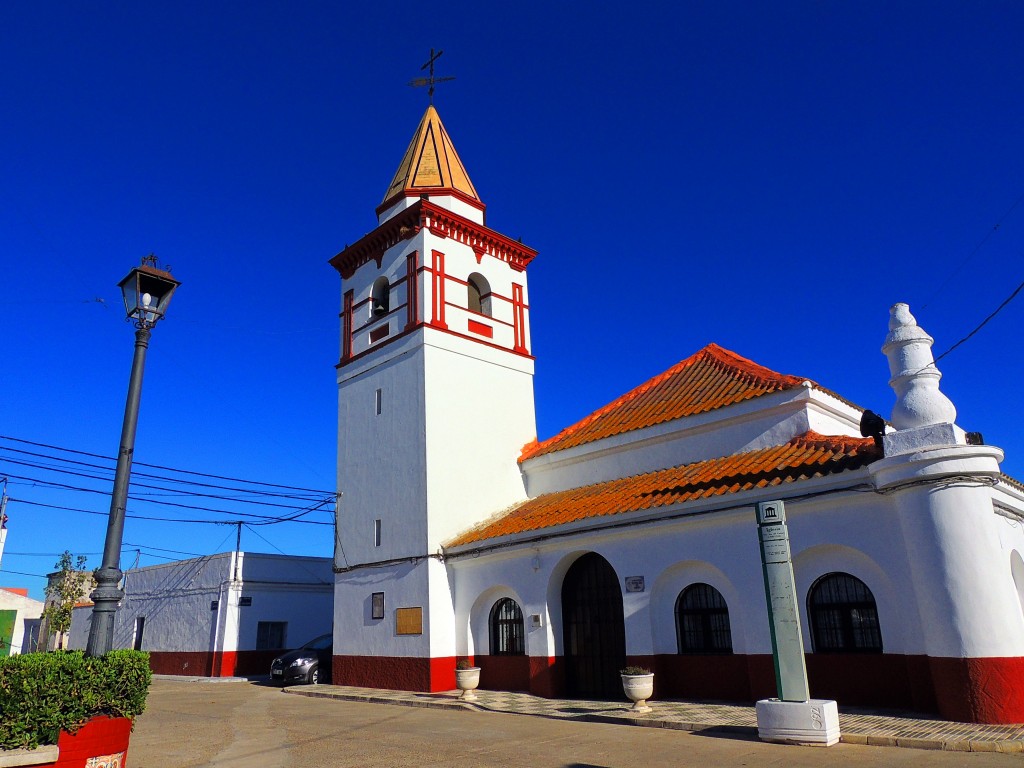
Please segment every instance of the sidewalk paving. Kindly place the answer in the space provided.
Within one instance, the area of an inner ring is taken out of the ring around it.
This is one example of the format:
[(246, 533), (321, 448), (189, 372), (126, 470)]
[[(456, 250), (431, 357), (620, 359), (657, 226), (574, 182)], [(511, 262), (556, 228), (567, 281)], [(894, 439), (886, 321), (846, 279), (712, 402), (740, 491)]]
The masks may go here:
[[(475, 702), (466, 702), (459, 699), (460, 692), (426, 693), (327, 685), (285, 687), (284, 693), (306, 696), (405, 706), (499, 712), (549, 718), (666, 728), (757, 739), (756, 714), (753, 706), (675, 701), (649, 701), (651, 712), (638, 714), (631, 712), (629, 703), (541, 698), (527, 693), (477, 690)], [(992, 725), (960, 723), (927, 718), (875, 713), (866, 710), (840, 711), (841, 742), (852, 744), (969, 752), (1024, 752), (1024, 725)]]

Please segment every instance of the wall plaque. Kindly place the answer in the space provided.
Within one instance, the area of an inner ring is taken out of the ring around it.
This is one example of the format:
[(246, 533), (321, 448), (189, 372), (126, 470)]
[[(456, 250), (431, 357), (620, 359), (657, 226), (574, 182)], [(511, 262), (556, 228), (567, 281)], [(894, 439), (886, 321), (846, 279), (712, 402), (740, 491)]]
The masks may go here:
[(422, 607), (396, 608), (396, 634), (401, 635), (418, 635), (422, 634)]
[(641, 593), (645, 591), (645, 576), (628, 576), (624, 578), (625, 584), (626, 593)]

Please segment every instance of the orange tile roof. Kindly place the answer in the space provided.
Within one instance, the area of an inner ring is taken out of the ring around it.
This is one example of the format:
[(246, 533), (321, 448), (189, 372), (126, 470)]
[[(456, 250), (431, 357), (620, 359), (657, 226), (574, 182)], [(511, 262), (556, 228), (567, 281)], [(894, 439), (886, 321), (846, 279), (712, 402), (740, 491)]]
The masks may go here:
[(680, 418), (713, 410), (766, 394), (800, 386), (805, 378), (776, 373), (713, 343), (547, 440), (527, 444), (522, 451), (520, 461)]
[(589, 519), (655, 509), (698, 499), (724, 495), (756, 488), (764, 488), (838, 473), (859, 468), (880, 457), (872, 439), (843, 436), (826, 436), (810, 431), (781, 445), (573, 489), (546, 494), (530, 500), (458, 536), (445, 546), (452, 547), (481, 542), (498, 537), (535, 531)]

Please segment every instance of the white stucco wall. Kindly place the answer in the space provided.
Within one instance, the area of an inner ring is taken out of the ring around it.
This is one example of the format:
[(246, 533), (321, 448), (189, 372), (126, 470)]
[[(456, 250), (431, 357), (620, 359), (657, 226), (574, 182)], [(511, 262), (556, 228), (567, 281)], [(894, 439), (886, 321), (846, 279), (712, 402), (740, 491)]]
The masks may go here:
[(25, 641), (25, 621), (37, 619), (41, 616), (44, 606), (43, 602), (0, 588), (0, 610), (15, 610), (15, 619), (9, 648), (0, 647), (0, 655), (15, 655), (22, 652)]
[[(332, 609), (332, 577), (330, 559), (239, 553), (238, 581), (234, 581), (234, 552), (131, 570), (126, 573), (125, 596), (115, 617), (114, 648), (133, 648), (136, 618), (145, 617), (142, 650), (170, 652), (185, 651), (235, 651), (256, 649), (256, 625), (261, 621), (287, 621), (287, 644), (298, 644), (331, 631)], [(74, 611), (70, 648), (85, 648), (87, 641), (91, 607)], [(240, 597), (251, 597), (251, 606), (239, 606)]]
[[(784, 497), (796, 489), (789, 485), (766, 492), (739, 494), (728, 499), (740, 508), (719, 501), (687, 505), (688, 512), (727, 506), (709, 515), (557, 538), (461, 558), (455, 550), (446, 561), (453, 581), (458, 653), (488, 653), (487, 616), (499, 597), (511, 597), (519, 603), (527, 623), (527, 653), (536, 657), (562, 654), (561, 585), (566, 570), (579, 555), (591, 550), (605, 557), (615, 570), (622, 590), (628, 655), (676, 653), (675, 602), (684, 587), (701, 581), (720, 590), (729, 608), (734, 653), (766, 654), (771, 652), (753, 504), (757, 501)], [(864, 582), (876, 599), (884, 653), (956, 656), (1024, 656), (1024, 507), (1014, 500), (1020, 519), (1004, 517), (976, 505), (965, 519), (973, 519), (972, 551), (973, 575), (957, 580), (959, 609), (939, 623), (928, 607), (941, 606), (942, 585), (935, 591), (920, 590), (914, 575), (916, 547), (909, 542), (896, 499), (861, 488), (839, 491), (840, 486), (858, 486), (869, 479), (867, 469), (799, 484), (802, 495), (836, 490), (809, 500), (786, 502), (805, 649), (813, 649), (806, 601), (814, 581), (830, 572), (847, 572)], [(626, 593), (623, 582), (626, 576), (644, 576), (644, 593)], [(541, 614), (544, 627), (531, 631), (529, 614)], [(975, 622), (967, 625), (955, 616), (965, 611)], [(949, 637), (959, 637), (959, 644), (948, 644)]]

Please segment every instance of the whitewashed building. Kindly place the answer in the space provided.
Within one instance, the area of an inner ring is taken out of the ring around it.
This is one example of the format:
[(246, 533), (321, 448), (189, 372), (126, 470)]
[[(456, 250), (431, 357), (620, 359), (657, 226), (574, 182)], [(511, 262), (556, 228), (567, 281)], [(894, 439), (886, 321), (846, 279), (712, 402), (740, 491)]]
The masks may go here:
[[(151, 668), (155, 673), (210, 676), (269, 674), (270, 660), (283, 649), (296, 647), (316, 637), (331, 632), (332, 600), (331, 559), (241, 552), (230, 552), (130, 570), (124, 576), (125, 595), (116, 614), (113, 648), (135, 648), (149, 652)], [(83, 649), (87, 645), (91, 607), (75, 608), (69, 647)]]
[[(30, 598), (26, 588), (0, 587), (0, 657), (24, 653), (35, 649), (39, 631), (39, 623), (44, 607), (43, 602)], [(0, 492), (0, 561), (2, 561), (8, 532), (5, 510), (6, 495)]]
[(754, 512), (755, 502), (782, 499), (786, 504), (811, 695), (850, 704), (897, 706), (977, 722), (1024, 722), (1024, 486), (1000, 472), (1001, 451), (955, 425), (955, 408), (941, 393), (929, 338), (902, 303), (891, 308), (887, 332), (881, 310), (878, 337), (889, 363), (896, 403), (888, 424), (871, 421), (860, 407), (802, 376), (782, 375), (712, 344), (543, 443), (536, 442), (527, 268), (536, 252), (484, 225), (484, 207), (433, 106), (422, 119), (377, 214), (377, 227), (331, 260), (342, 277), (338, 482), (341, 495), (335, 563), (334, 679), (337, 683), (421, 690), (452, 689), (456, 659), (469, 657), (482, 668), (482, 687), (527, 691), (546, 696), (621, 697), (617, 671), (628, 663), (652, 667), (658, 696), (745, 700), (774, 695), (773, 663)]
[(43, 602), (30, 598), (27, 589), (4, 587), (0, 587), (0, 656), (9, 656), (34, 650), (34, 640), (38, 635), (39, 620), (44, 606)]

